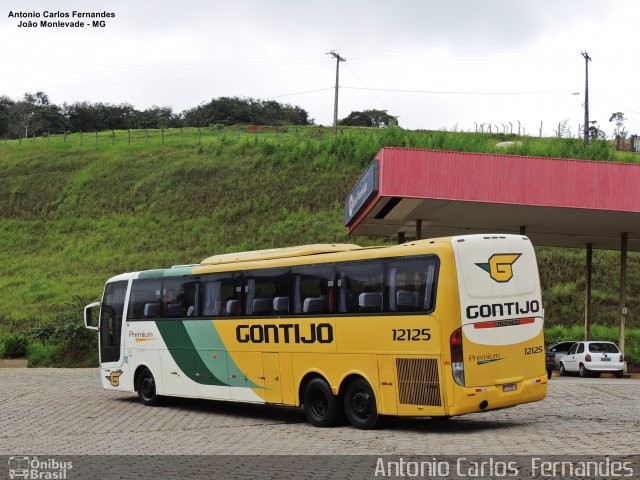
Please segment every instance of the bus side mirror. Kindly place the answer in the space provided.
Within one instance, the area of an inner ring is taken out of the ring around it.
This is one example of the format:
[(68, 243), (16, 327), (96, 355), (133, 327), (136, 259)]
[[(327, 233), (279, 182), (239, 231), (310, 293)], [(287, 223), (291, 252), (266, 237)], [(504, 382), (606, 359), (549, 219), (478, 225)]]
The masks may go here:
[[(95, 302), (90, 304), (89, 304), (84, 307), (84, 323), (86, 328), (92, 330), (98, 331), (100, 325), (99, 316), (99, 312), (100, 302)], [(95, 318), (97, 319), (94, 326), (93, 323), (93, 319)], [(96, 316), (93, 315), (94, 311), (96, 314)]]

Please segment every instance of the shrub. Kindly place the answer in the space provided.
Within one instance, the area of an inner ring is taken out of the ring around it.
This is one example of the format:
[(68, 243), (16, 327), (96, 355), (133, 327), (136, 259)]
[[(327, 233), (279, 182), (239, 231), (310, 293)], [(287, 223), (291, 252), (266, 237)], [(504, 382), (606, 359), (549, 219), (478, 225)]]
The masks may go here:
[(29, 342), (28, 338), (26, 335), (19, 333), (11, 333), (6, 335), (4, 341), (4, 357), (9, 358), (14, 358), (25, 357), (27, 354)]

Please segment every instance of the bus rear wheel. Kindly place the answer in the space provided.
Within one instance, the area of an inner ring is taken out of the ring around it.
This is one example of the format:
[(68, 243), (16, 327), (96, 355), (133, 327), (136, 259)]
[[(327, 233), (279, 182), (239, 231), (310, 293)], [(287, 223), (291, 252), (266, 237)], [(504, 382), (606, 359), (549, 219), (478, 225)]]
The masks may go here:
[(362, 378), (358, 378), (347, 385), (344, 395), (344, 407), (347, 418), (354, 427), (361, 429), (373, 429), (377, 424), (380, 417), (378, 413), (374, 392), (368, 382)]
[(157, 394), (155, 380), (152, 373), (148, 368), (144, 368), (139, 373), (137, 377), (136, 388), (140, 401), (147, 406), (155, 406), (160, 403), (161, 397)]
[(303, 392), (303, 410), (309, 422), (316, 427), (330, 427), (336, 424), (337, 420), (341, 417), (342, 409), (340, 403), (325, 380), (318, 378), (312, 378), (305, 386)]

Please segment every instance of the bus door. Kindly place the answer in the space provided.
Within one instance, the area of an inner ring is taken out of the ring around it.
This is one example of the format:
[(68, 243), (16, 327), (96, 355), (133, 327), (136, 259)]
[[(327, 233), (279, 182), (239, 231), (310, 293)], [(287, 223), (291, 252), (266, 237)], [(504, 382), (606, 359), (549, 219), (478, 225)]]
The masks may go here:
[(124, 302), (128, 281), (118, 281), (106, 285), (105, 290), (100, 308), (100, 328), (99, 332), (100, 354), (100, 360), (101, 364), (108, 363), (121, 363), (121, 337)]
[(282, 396), (281, 377), (279, 361), (279, 353), (262, 353), (265, 387), (266, 388), (265, 395), (265, 399), (267, 403), (282, 404)]
[(126, 390), (131, 389), (131, 379), (128, 367), (122, 353), (122, 328), (125, 298), (129, 281), (116, 281), (106, 285), (102, 301), (100, 305), (99, 340), (100, 362), (104, 386)]

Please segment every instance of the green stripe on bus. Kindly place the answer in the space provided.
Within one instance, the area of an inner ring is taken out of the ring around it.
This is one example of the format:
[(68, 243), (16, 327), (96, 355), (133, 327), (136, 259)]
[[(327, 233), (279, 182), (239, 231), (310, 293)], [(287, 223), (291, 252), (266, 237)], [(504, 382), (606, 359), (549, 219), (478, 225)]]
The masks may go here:
[(249, 380), (245, 380), (246, 376), (236, 364), (228, 353), (226, 348), (214, 325), (211, 320), (159, 320), (155, 322), (162, 337), (173, 359), (182, 372), (195, 382), (200, 384), (252, 388), (265, 388)]
[(225, 378), (230, 386), (236, 387), (265, 388), (254, 383), (250, 380), (245, 380), (246, 376), (237, 365), (229, 354), (212, 320), (186, 320), (182, 322), (200, 358), (212, 373), (220, 378)]

